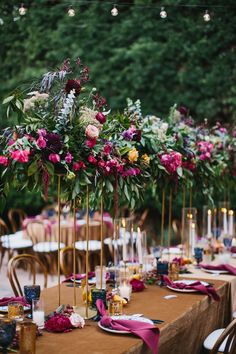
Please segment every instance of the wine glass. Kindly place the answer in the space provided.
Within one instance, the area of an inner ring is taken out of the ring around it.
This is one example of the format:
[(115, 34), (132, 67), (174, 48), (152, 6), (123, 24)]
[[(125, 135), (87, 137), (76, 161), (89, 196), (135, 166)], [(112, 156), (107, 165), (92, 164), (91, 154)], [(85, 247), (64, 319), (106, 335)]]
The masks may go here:
[(11, 344), (14, 338), (16, 331), (16, 321), (10, 319), (6, 319), (6, 318), (4, 319), (0, 319), (0, 344), (2, 347), (2, 353), (5, 354), (7, 353), (7, 349), (10, 344)]
[(201, 261), (202, 263), (203, 255), (203, 249), (198, 247), (194, 248), (194, 256), (197, 262), (197, 266), (199, 269), (199, 265)]
[(159, 286), (163, 286), (165, 284), (163, 279), (163, 275), (168, 275), (169, 263), (165, 261), (161, 262), (162, 261), (158, 261), (157, 264), (157, 275), (160, 276), (160, 280), (158, 284)]
[(24, 288), (24, 293), (26, 301), (31, 305), (31, 315), (27, 316), (30, 318), (32, 318), (32, 301), (35, 300), (39, 300), (40, 296), (41, 288), (40, 290), (40, 285), (25, 285)]

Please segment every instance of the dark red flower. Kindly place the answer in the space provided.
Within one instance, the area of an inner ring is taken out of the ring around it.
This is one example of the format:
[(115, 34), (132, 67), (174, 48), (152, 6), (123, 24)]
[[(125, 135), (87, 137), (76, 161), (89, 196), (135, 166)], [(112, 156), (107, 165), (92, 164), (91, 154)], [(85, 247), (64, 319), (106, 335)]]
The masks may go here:
[(104, 124), (106, 121), (106, 117), (102, 112), (98, 112), (96, 115), (96, 119), (102, 124)]
[(79, 171), (81, 169), (86, 167), (87, 166), (83, 163), (85, 162), (80, 161), (78, 162), (74, 162), (72, 166), (72, 169), (75, 171)]
[(93, 96), (94, 102), (95, 100), (95, 105), (97, 109), (101, 109), (102, 107), (106, 105), (107, 102), (105, 98), (101, 96), (97, 93), (97, 94)]
[(88, 162), (92, 164), (96, 164), (97, 162), (96, 158), (94, 156), (90, 155), (88, 158)]
[(45, 329), (50, 332), (68, 332), (72, 327), (69, 317), (59, 314), (55, 314), (54, 316), (49, 319), (45, 322)]
[(67, 81), (65, 88), (66, 93), (69, 94), (73, 89), (75, 90), (75, 94), (76, 96), (80, 94), (81, 90), (81, 84), (80, 80), (75, 80), (71, 79)]
[(53, 133), (47, 133), (45, 137), (46, 143), (47, 141), (46, 147), (49, 151), (51, 153), (58, 153), (62, 148), (62, 144), (61, 139), (59, 134)]
[(132, 279), (130, 282), (130, 283), (132, 286), (132, 291), (135, 292), (139, 292), (144, 290), (145, 288), (144, 282), (140, 280), (136, 279)]
[(179, 111), (181, 115), (186, 116), (187, 116), (188, 110), (186, 107), (182, 106), (178, 108), (178, 112)]
[(96, 144), (97, 140), (95, 139), (87, 139), (85, 142), (86, 146), (89, 148), (93, 148)]

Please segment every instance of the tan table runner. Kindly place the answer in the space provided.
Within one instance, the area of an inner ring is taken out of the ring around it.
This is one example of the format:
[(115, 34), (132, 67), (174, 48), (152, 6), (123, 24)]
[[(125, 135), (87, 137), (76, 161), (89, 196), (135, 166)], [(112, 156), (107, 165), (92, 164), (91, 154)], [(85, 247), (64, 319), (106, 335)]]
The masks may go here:
[[(149, 286), (146, 290), (141, 293), (133, 293), (130, 304), (125, 307), (125, 314), (143, 313), (147, 318), (160, 319), (166, 321), (161, 325), (159, 325), (161, 332), (159, 347), (159, 354), (197, 354), (201, 353), (202, 344), (205, 338), (211, 331), (224, 325), (229, 320), (229, 284), (224, 281), (214, 280), (215, 285), (221, 298), (220, 302), (216, 302), (203, 295), (194, 293), (188, 294), (176, 293), (166, 288), (162, 288), (155, 286)], [(121, 335), (108, 333), (100, 329), (94, 321), (88, 321), (84, 329), (76, 329), (69, 333), (61, 334), (57, 334), (44, 332), (43, 336), (37, 339), (37, 354), (67, 354), (71, 353), (92, 354), (109, 354), (146, 353), (150, 352), (140, 339), (131, 335)], [(46, 313), (55, 309), (57, 305), (57, 287), (43, 290), (46, 306)], [(73, 288), (67, 287), (64, 283), (61, 288), (62, 303), (68, 304), (73, 304)], [(177, 298), (169, 300), (162, 298), (166, 295), (175, 294)], [(81, 292), (77, 287), (77, 298), (81, 300)]]

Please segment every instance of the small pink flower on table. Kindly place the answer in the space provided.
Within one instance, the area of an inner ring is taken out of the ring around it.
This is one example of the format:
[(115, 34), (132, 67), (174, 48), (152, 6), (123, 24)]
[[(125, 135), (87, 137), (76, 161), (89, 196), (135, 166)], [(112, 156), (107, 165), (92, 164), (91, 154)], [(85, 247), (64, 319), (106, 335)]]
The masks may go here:
[(50, 154), (48, 158), (49, 160), (50, 161), (54, 164), (58, 163), (59, 161), (60, 163), (60, 156), (57, 154)]

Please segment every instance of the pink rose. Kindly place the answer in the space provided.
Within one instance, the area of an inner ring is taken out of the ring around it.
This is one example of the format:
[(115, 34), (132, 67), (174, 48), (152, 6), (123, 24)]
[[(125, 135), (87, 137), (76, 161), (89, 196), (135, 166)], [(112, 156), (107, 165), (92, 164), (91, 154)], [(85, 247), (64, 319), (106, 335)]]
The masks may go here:
[(30, 151), (28, 150), (14, 150), (16, 151), (11, 151), (11, 157), (12, 159), (21, 163), (27, 163), (29, 161), (29, 157)]
[(73, 157), (70, 152), (67, 152), (67, 154), (65, 158), (66, 163), (71, 163), (73, 159)]
[(40, 149), (44, 149), (46, 146), (46, 141), (42, 135), (40, 135), (36, 142), (37, 144)]
[(106, 117), (103, 113), (99, 112), (97, 113), (95, 118), (102, 124), (104, 124), (106, 121)]
[(83, 328), (85, 324), (84, 318), (80, 316), (80, 315), (76, 313), (72, 313), (70, 317), (69, 318), (70, 321), (72, 326), (76, 328)]
[(72, 166), (72, 169), (75, 171), (79, 171), (81, 169), (86, 167), (86, 165), (81, 161), (77, 162), (74, 162)]
[(3, 156), (0, 156), (0, 165), (7, 166), (8, 166), (9, 161), (7, 157)]
[(48, 159), (50, 159), (48, 160), (55, 164), (59, 162), (60, 162), (60, 156), (57, 154), (50, 154)]
[(44, 129), (39, 129), (38, 132), (39, 135), (45, 137), (47, 135), (47, 131)]
[(96, 144), (97, 140), (95, 139), (87, 139), (85, 142), (86, 146), (89, 148), (93, 148)]
[(99, 135), (99, 130), (96, 126), (89, 124), (86, 129), (85, 132), (87, 138), (90, 139), (97, 139)]
[(92, 164), (96, 164), (97, 162), (96, 158), (94, 156), (90, 155), (88, 158), (88, 162)]

